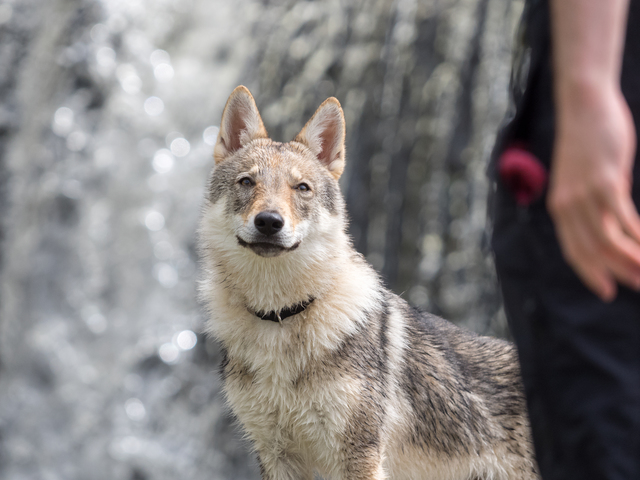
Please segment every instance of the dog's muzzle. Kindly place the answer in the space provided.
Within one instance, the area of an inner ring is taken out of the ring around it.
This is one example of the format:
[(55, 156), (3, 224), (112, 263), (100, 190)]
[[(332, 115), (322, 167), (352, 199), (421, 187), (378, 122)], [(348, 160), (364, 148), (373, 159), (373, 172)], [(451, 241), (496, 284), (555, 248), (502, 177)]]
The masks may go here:
[[(242, 246), (250, 249), (255, 253), (264, 257), (274, 257), (296, 249), (300, 245), (300, 240), (292, 245), (288, 245), (286, 241), (285, 226), (285, 220), (277, 211), (271, 210), (266, 210), (259, 213), (254, 217), (253, 224), (253, 232), (249, 233), (249, 239), (245, 239), (237, 235), (238, 243)], [(247, 235), (242, 235), (246, 238)]]
[(283, 245), (275, 240), (268, 237), (258, 239), (259, 241), (248, 242), (237, 236), (237, 240), (240, 246), (248, 248), (258, 255), (265, 257), (273, 257), (278, 256), (284, 253), (290, 252), (298, 248), (300, 241), (297, 242), (290, 246)]

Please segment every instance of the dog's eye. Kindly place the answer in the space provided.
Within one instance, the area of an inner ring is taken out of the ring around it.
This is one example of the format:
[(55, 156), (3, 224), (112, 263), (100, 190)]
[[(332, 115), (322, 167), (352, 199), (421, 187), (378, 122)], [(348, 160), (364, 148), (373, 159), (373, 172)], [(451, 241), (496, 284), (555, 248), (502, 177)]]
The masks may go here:
[(310, 187), (305, 183), (298, 184), (295, 188), (299, 190), (299, 191), (306, 192), (310, 191)]
[(251, 186), (253, 185), (253, 181), (248, 177), (242, 177), (244, 178), (240, 179), (238, 183), (241, 185), (246, 186)]

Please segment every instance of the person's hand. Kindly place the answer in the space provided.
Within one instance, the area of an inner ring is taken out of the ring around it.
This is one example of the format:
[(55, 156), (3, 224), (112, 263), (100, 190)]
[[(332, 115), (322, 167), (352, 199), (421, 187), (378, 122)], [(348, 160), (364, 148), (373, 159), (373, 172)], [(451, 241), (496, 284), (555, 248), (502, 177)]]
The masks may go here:
[(564, 257), (588, 288), (605, 301), (612, 301), (617, 293), (616, 282), (623, 284), (636, 290), (640, 289), (640, 218), (631, 197), (632, 171), (636, 145), (636, 136), (630, 110), (618, 87), (614, 85), (585, 92), (576, 91), (562, 97), (557, 105), (557, 125), (547, 205), (555, 226)]

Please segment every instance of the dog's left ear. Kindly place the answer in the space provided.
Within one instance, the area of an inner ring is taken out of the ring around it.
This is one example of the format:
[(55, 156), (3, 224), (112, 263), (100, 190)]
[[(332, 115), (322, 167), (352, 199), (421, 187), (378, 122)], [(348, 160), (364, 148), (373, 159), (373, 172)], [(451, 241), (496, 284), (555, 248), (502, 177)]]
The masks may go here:
[(330, 97), (322, 103), (294, 140), (308, 147), (317, 158), (337, 180), (341, 175), (345, 166), (345, 123), (343, 111), (339, 102), (336, 98)]
[(218, 139), (214, 151), (214, 157), (216, 164), (221, 162), (235, 152), (255, 139), (260, 138), (267, 138), (268, 136), (257, 108), (254, 98), (246, 87), (240, 85), (234, 89), (226, 103), (223, 113)]

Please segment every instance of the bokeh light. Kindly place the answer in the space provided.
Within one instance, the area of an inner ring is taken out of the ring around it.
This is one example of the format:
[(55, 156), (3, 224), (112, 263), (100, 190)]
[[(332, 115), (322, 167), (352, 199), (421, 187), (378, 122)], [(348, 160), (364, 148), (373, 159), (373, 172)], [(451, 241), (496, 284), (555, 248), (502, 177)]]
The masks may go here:
[(174, 74), (174, 69), (170, 64), (166, 63), (161, 63), (154, 68), (154, 75), (156, 79), (160, 82), (168, 82), (173, 78)]
[(144, 223), (147, 228), (152, 231), (158, 231), (165, 227), (165, 217), (159, 212), (154, 210), (147, 213), (144, 219)]
[(156, 67), (162, 64), (170, 64), (170, 55), (164, 50), (160, 49), (156, 49), (151, 53), (150, 58), (150, 63), (155, 67)]
[(81, 131), (77, 130), (72, 132), (67, 136), (66, 145), (69, 150), (77, 152), (81, 150), (86, 146), (88, 139), (86, 134)]
[(189, 153), (190, 149), (190, 143), (184, 138), (177, 138), (172, 141), (170, 145), (170, 149), (173, 154), (178, 157), (184, 157)]
[(161, 114), (164, 110), (164, 102), (160, 98), (155, 96), (151, 96), (145, 100), (144, 105), (144, 109), (147, 114), (151, 116), (157, 116)]
[(72, 130), (74, 123), (74, 113), (70, 108), (66, 107), (60, 107), (55, 112), (53, 121), (52, 125), (52, 129), (55, 134), (61, 136), (66, 136)]
[(197, 336), (193, 331), (189, 330), (184, 330), (177, 334), (176, 341), (179, 348), (183, 350), (190, 350), (194, 348), (197, 343)]
[(125, 406), (125, 410), (127, 415), (131, 420), (139, 422), (145, 419), (146, 415), (146, 410), (142, 401), (137, 398), (131, 398), (126, 401)]
[(204, 130), (203, 135), (203, 139), (206, 144), (211, 146), (215, 145), (219, 131), (219, 127), (215, 126), (209, 126)]
[(163, 240), (158, 242), (154, 245), (153, 250), (155, 257), (160, 260), (167, 260), (171, 258), (174, 252), (174, 247), (169, 241)]
[(165, 343), (158, 348), (158, 354), (161, 360), (165, 363), (170, 365), (175, 364), (179, 361), (180, 355), (180, 350), (176, 346), (171, 343)]
[(168, 288), (172, 288), (178, 284), (179, 278), (177, 270), (169, 264), (165, 263), (158, 263), (155, 269), (157, 278), (159, 282), (163, 287)]
[(167, 149), (161, 149), (156, 152), (153, 158), (152, 164), (155, 171), (159, 173), (165, 173), (169, 172), (173, 168), (174, 162), (173, 156), (171, 151)]

